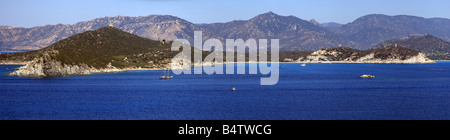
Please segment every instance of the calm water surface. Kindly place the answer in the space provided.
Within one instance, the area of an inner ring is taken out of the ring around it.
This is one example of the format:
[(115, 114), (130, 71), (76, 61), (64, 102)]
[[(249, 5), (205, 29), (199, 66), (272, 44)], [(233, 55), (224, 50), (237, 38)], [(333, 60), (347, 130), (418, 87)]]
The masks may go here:
[[(85, 76), (75, 76), (59, 78), (45, 78), (41, 79), (4, 76), (12, 69), (20, 66), (0, 66), (0, 119), (135, 119), (164, 120), (179, 119), (183, 120), (224, 119), (230, 120), (239, 119), (249, 120), (260, 119), (266, 120), (305, 119), (450, 119), (450, 62), (441, 61), (436, 64), (410, 65), (384, 64), (307, 64), (306, 68), (297, 64), (280, 64), (280, 82), (274, 86), (259, 86), (261, 75), (175, 75), (173, 80), (162, 81), (158, 79), (163, 73), (162, 71), (133, 71), (120, 73), (100, 74)], [(376, 75), (376, 79), (362, 79), (358, 77), (364, 74)], [(238, 91), (231, 91), (234, 86)]]

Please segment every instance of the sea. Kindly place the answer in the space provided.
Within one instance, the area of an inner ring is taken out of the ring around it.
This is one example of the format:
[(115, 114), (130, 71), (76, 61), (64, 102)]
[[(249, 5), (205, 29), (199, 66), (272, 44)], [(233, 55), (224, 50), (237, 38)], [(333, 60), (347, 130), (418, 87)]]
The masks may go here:
[[(278, 84), (271, 86), (260, 86), (260, 78), (268, 76), (260, 75), (174, 75), (173, 80), (158, 80), (165, 72), (157, 70), (137, 71), (52, 78), (29, 78), (5, 76), (14, 68), (21, 67), (16, 65), (0, 65), (0, 120), (7, 120), (179, 120), (415, 120), (419, 119), (432, 120), (450, 119), (450, 61), (439, 61), (435, 64), (306, 64), (305, 68), (298, 64), (284, 63), (280, 64), (280, 78)], [(376, 77), (372, 79), (363, 79), (359, 77), (364, 74), (370, 74)], [(254, 66), (247, 64), (235, 64), (239, 65)]]

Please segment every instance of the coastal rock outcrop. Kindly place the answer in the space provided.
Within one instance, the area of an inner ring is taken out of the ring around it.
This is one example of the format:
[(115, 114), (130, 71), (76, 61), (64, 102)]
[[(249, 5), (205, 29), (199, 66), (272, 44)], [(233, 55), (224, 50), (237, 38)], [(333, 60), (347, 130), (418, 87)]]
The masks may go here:
[(430, 59), (422, 52), (416, 50), (403, 47), (399, 46), (388, 47), (384, 48), (368, 50), (363, 51), (349, 48), (348, 47), (328, 48), (323, 49), (313, 52), (309, 55), (305, 57), (301, 57), (297, 62), (308, 63), (374, 63), (397, 64), (413, 64), (432, 63), (436, 63)]
[(107, 66), (107, 68), (99, 69), (93, 67), (89, 67), (89, 66), (85, 64), (73, 65), (64, 64), (52, 58), (52, 57), (58, 53), (57, 51), (51, 51), (53, 52), (48, 52), (44, 54), (40, 57), (36, 58), (32, 61), (29, 62), (18, 70), (8, 74), (12, 76), (31, 77), (57, 77), (75, 75), (86, 75), (98, 73), (103, 73), (118, 72), (123, 71), (111, 65)]

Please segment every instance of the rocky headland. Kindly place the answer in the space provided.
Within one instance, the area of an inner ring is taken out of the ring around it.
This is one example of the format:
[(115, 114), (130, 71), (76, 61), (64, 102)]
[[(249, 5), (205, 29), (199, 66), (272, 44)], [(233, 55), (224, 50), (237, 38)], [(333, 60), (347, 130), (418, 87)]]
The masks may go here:
[(302, 56), (296, 61), (303, 63), (372, 63), (395, 64), (417, 64), (436, 63), (428, 58), (424, 53), (417, 50), (399, 46), (391, 46), (389, 47), (381, 48), (377, 49), (365, 50), (358, 50), (347, 47), (329, 48), (321, 49), (304, 56)]
[(104, 27), (94, 31), (90, 31), (75, 35), (42, 49), (34, 51), (20, 53), (6, 54), (0, 54), (0, 64), (26, 64), (8, 75), (12, 76), (31, 77), (57, 77), (75, 75), (86, 75), (98, 73), (103, 73), (118, 72), (137, 69), (163, 69), (167, 67), (170, 61), (178, 52), (170, 51), (170, 46), (172, 42), (156, 41), (144, 38), (125, 32), (113, 27)]

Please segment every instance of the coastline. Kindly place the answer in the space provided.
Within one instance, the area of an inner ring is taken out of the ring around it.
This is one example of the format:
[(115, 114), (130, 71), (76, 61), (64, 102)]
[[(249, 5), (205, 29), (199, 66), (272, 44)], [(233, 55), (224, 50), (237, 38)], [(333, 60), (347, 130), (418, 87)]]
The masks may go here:
[[(433, 60), (433, 62), (421, 63), (387, 63), (363, 62), (356, 62), (338, 61), (320, 62), (279, 62), (277, 63), (284, 64), (412, 64), (410, 65), (419, 64), (433, 64), (437, 62), (435, 61), (444, 61), (442, 60)], [(131, 71), (148, 70), (165, 70), (165, 68), (161, 69), (161, 68), (130, 68), (126, 69), (120, 69), (126, 72), (127, 71)], [(258, 64), (262, 62), (226, 62), (224, 63), (214, 64), (216, 65), (220, 65), (237, 64), (254, 64), (254, 63)], [(202, 67), (207, 66), (212, 66), (212, 64), (203, 64)], [(185, 70), (183, 69), (171, 69), (174, 70)], [(194, 66), (190, 67), (192, 68), (196, 67)], [(450, 60), (444, 60), (446, 61), (450, 61)], [(269, 63), (273, 63), (271, 62), (266, 62)], [(201, 66), (196, 66), (199, 67)]]
[(0, 65), (25, 65), (29, 62), (7, 62), (5, 63), (0, 63)]
[[(352, 64), (432, 64), (437, 62), (435, 61), (439, 61), (450, 62), (450, 60), (431, 60), (434, 62), (418, 63), (398, 63), (392, 62), (394, 63), (384, 62), (357, 62), (339, 61), (332, 61), (306, 62), (302, 62), (298, 61), (294, 62), (279, 62), (277, 63), (286, 64), (290, 63), (297, 64), (304, 64), (302, 63), (309, 64)], [(119, 70), (125, 71), (144, 70), (163, 70), (166, 68), (125, 68)], [(216, 65), (238, 64), (260, 63), (263, 63), (261, 62), (227, 62), (223, 63), (215, 64)], [(0, 63), (0, 65), (25, 65), (28, 63), (26, 62), (24, 63)], [(212, 66), (212, 64), (202, 64), (202, 66)], [(271, 62), (265, 62), (268, 63), (273, 63)], [(192, 69), (194, 66), (193, 64)]]
[(436, 63), (435, 61), (429, 62), (423, 62), (419, 63), (413, 62), (414, 63), (402, 62), (356, 62), (340, 61), (317, 61), (319, 62), (313, 61), (315, 62), (298, 62), (296, 63), (301, 63), (318, 64), (328, 64), (326, 63), (333, 64), (432, 64)]
[[(62, 76), (62, 77), (80, 75), (88, 75), (106, 73), (114, 73), (132, 71), (148, 71), (165, 70), (168, 68), (125, 68), (121, 69), (115, 68), (110, 68), (102, 69), (90, 68), (90, 70), (86, 70), (87, 72), (83, 71), (82, 73), (74, 73)], [(385, 62), (380, 61), (376, 62), (359, 62), (337, 61), (319, 61), (303, 62), (299, 61), (293, 62), (279, 62), (277, 63), (284, 64), (290, 64), (288, 63), (297, 64), (412, 64), (410, 65), (419, 64), (433, 64), (437, 62), (434, 60), (430, 62), (416, 63), (407, 63)], [(196, 67), (207, 67), (217, 65), (239, 64), (258, 64), (263, 62), (224, 62), (226, 63), (221, 63), (215, 64), (209, 63), (195, 64), (190, 67), (186, 69), (182, 67), (177, 67), (173, 68), (173, 66), (171, 70), (184, 70), (190, 69)], [(20, 72), (21, 68), (27, 66), (27, 63), (1, 63), (0, 65), (24, 65), (18, 69), (20, 70), (18, 70), (14, 71), (7, 75), (10, 75), (8, 76), (30, 77), (40, 78), (49, 77), (53, 77), (53, 76), (31, 75), (24, 75), (20, 74)], [(450, 61), (450, 60), (443, 60), (445, 61)], [(272, 63), (270, 62), (265, 62), (268, 63)]]
[[(277, 62), (280, 63), (303, 63), (318, 64), (325, 63), (346, 64), (432, 64), (437, 62), (435, 61), (450, 61), (450, 60), (432, 60), (432, 62), (415, 63), (393, 62), (367, 62), (341, 61), (314, 61), (304, 62), (300, 61), (290, 62)], [(1, 62), (0, 65), (25, 65), (29, 62)], [(161, 70), (163, 69), (155, 68), (124, 68), (127, 70)], [(229, 64), (234, 63), (232, 64), (245, 63), (261, 63), (259, 62), (225, 62), (223, 63), (218, 63), (221, 64)], [(266, 63), (270, 63), (272, 62), (268, 62)], [(209, 64), (207, 65), (211, 65), (213, 64)], [(202, 65), (205, 66), (205, 64)]]

